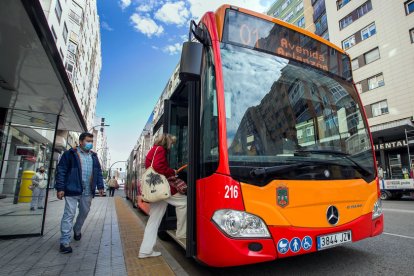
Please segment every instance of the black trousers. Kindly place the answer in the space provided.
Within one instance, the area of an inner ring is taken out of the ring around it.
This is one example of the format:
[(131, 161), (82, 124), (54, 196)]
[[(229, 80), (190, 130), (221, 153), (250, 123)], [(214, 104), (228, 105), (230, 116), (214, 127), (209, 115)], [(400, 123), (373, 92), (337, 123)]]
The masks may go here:
[(115, 188), (114, 187), (110, 187), (109, 190), (111, 198), (112, 197), (114, 196)]

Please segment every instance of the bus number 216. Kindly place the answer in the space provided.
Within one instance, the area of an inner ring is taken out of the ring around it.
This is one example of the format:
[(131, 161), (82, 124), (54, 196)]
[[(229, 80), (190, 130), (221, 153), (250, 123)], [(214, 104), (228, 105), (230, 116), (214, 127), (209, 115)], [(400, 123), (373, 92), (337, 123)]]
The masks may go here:
[(238, 194), (239, 194), (238, 190), (238, 186), (228, 185), (226, 185), (225, 188), (226, 191), (224, 199), (225, 198), (238, 198)]

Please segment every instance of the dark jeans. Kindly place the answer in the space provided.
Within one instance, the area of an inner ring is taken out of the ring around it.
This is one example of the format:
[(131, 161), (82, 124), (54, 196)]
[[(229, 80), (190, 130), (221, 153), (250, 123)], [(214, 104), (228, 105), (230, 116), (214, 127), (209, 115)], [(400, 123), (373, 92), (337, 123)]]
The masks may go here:
[(115, 188), (114, 187), (110, 187), (109, 189), (110, 195), (110, 197), (113, 197), (114, 196)]

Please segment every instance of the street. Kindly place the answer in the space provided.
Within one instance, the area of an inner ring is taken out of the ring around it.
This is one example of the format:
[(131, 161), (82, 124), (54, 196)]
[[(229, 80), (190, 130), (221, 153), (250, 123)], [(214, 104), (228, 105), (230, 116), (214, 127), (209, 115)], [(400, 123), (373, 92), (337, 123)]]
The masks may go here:
[[(384, 232), (381, 236), (361, 241), (357, 243), (334, 248), (316, 253), (247, 266), (226, 268), (209, 268), (191, 259), (186, 259), (184, 250), (179, 245), (172, 241), (161, 241), (162, 244), (184, 269), (190, 275), (293, 275), (327, 274), (346, 275), (412, 275), (414, 268), (414, 199), (407, 198), (397, 201), (383, 201), (385, 226)], [(142, 220), (146, 221), (147, 217), (140, 212), (135, 211)]]

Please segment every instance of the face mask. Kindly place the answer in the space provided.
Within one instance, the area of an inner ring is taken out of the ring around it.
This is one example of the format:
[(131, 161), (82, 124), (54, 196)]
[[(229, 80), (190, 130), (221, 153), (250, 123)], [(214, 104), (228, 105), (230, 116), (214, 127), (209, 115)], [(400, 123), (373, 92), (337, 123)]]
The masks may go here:
[(89, 142), (90, 143), (86, 143), (84, 147), (84, 149), (88, 151), (92, 149), (93, 147), (93, 143)]

